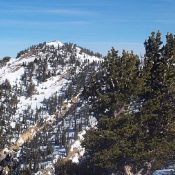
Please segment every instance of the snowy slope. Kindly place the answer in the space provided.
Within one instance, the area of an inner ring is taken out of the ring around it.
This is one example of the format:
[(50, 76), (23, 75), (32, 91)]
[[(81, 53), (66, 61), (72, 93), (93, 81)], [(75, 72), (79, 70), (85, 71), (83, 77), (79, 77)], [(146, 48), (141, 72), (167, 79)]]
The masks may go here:
[[(4, 135), (4, 149), (0, 149), (0, 160), (5, 159), (8, 154), (15, 156), (19, 166), (23, 169), (25, 166), (18, 160), (25, 158), (26, 165), (29, 165), (24, 154), (27, 150), (33, 150), (32, 139), (36, 140), (33, 144), (37, 145), (37, 150), (39, 147), (39, 152), (47, 151), (49, 143), (52, 148), (46, 157), (39, 164), (40, 169), (45, 170), (53, 166), (57, 159), (66, 156), (66, 145), (72, 145), (71, 150), (75, 148), (79, 151), (75, 155), (71, 155), (70, 159), (74, 162), (78, 162), (78, 157), (84, 154), (84, 149), (80, 147), (80, 142), (87, 126), (85, 125), (92, 125), (93, 121), (91, 118), (83, 114), (82, 116), (79, 114), (87, 110), (86, 102), (83, 102), (79, 97), (83, 88), (83, 84), (87, 81), (89, 76), (93, 75), (100, 63), (103, 59), (88, 50), (85, 50), (73, 44), (64, 44), (58, 41), (53, 41), (33, 46), (19, 53), (17, 58), (12, 58), (0, 68), (0, 83), (2, 91), (0, 101), (3, 108), (3, 113), (2, 117), (5, 124), (2, 128), (2, 135)], [(77, 128), (79, 133), (77, 140), (76, 137)], [(63, 138), (64, 136), (67, 140), (65, 145)], [(37, 138), (43, 140), (38, 143)], [(34, 164), (36, 160), (32, 159), (31, 160)], [(47, 135), (47, 142), (43, 143), (46, 138)], [(62, 142), (59, 140), (62, 136)], [(32, 172), (36, 172), (35, 168)], [(29, 142), (28, 146), (25, 144)]]
[[(66, 88), (66, 86), (69, 82), (68, 77), (70, 77), (68, 71), (70, 71), (72, 65), (67, 65), (63, 68), (60, 67), (61, 74), (50, 78), (45, 82), (41, 82), (38, 86), (35, 78), (32, 80), (36, 87), (35, 88), (35, 93), (29, 98), (24, 97), (26, 96), (20, 96), (19, 99), (18, 108), (16, 112), (16, 116), (15, 114), (12, 119), (18, 121), (19, 117), (19, 115), (23, 113), (23, 111), (29, 107), (33, 110), (37, 109), (35, 108), (40, 108), (44, 99), (47, 99), (57, 92), (59, 94), (62, 87)], [(22, 84), (21, 82), (21, 78), (24, 73), (24, 69), (23, 64), (28, 64), (34, 61), (37, 55), (33, 55), (29, 57), (25, 57), (21, 56), (20, 58), (16, 59), (14, 58), (9, 61), (4, 67), (0, 69), (0, 84), (4, 82), (6, 79), (10, 81), (11, 86)], [(95, 56), (91, 56), (85, 53), (80, 53), (81, 49), (80, 48), (76, 46), (75, 51), (76, 49), (76, 53), (77, 59), (81, 62), (83, 62), (88, 59), (89, 61), (90, 62), (97, 61), (97, 62), (102, 60), (102, 59)], [(46, 43), (46, 46), (52, 47), (53, 45), (56, 50), (60, 46), (60, 48), (64, 46), (64, 44), (58, 41), (54, 41)], [(39, 52), (41, 60), (42, 59), (44, 59), (46, 55), (45, 53)], [(76, 74), (77, 73), (79, 72), (81, 68), (77, 68)], [(62, 49), (58, 50), (61, 54), (63, 53)], [(70, 55), (68, 53), (68, 59)], [(48, 67), (50, 68), (50, 66), (48, 63)]]
[(52, 42), (47, 42), (46, 45), (50, 46), (54, 46), (55, 48), (62, 47), (64, 44), (62, 42), (58, 41), (50, 41)]
[(9, 80), (11, 85), (15, 85), (17, 82), (17, 85), (20, 81), (21, 76), (24, 74), (24, 68), (22, 66), (23, 62), (28, 63), (34, 61), (35, 57), (28, 57), (24, 59), (21, 59), (11, 58), (9, 62), (5, 66), (0, 69), (0, 83), (2, 83), (7, 79)]

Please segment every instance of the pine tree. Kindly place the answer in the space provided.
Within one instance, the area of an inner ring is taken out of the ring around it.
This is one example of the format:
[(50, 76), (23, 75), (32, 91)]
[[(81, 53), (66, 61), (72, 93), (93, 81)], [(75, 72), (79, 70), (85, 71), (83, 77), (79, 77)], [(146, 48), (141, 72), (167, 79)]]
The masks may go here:
[[(128, 153), (129, 149), (128, 148), (135, 144), (131, 138), (129, 142), (130, 135), (136, 133), (138, 126), (134, 125), (132, 126), (130, 122), (132, 115), (130, 115), (128, 110), (132, 101), (135, 101), (136, 94), (138, 93), (140, 88), (137, 88), (137, 83), (139, 75), (139, 62), (138, 57), (131, 52), (131, 53), (123, 51), (122, 56), (119, 56), (117, 51), (113, 49), (108, 54), (103, 64), (100, 72), (94, 78), (91, 85), (85, 88), (84, 94), (88, 96), (91, 106), (93, 106), (92, 110), (98, 120), (98, 130), (89, 131), (83, 144), (91, 158), (92, 164), (93, 162), (97, 169), (103, 168), (110, 169), (116, 170), (115, 169), (124, 165), (126, 161), (130, 162), (129, 156), (133, 153), (132, 152)], [(127, 117), (124, 115), (127, 111), (128, 113)], [(127, 155), (122, 156), (122, 152)], [(127, 149), (122, 151), (123, 147)], [(120, 139), (123, 142), (119, 143)]]
[(173, 61), (174, 55), (173, 50), (175, 49), (174, 40), (171, 35), (167, 35), (167, 40), (166, 45), (161, 47), (162, 42), (161, 41), (161, 34), (158, 32), (157, 34), (153, 33), (149, 39), (145, 43), (146, 52), (145, 57), (145, 64), (144, 68), (147, 75), (146, 77), (143, 100), (144, 100), (141, 111), (142, 129), (145, 136), (146, 137), (145, 142), (147, 142), (147, 150), (151, 155), (155, 167), (159, 167), (167, 161), (174, 158), (174, 154), (173, 153), (175, 149), (174, 145), (175, 143), (174, 136), (174, 127), (175, 129), (174, 120), (174, 104), (175, 100), (174, 95), (174, 91), (175, 85), (174, 80), (175, 76), (173, 68), (172, 70), (174, 59)]
[(33, 82), (31, 81), (28, 86), (27, 91), (27, 95), (28, 97), (32, 96), (35, 90), (35, 84), (31, 83)]
[(145, 50), (144, 63), (143, 67), (139, 67), (139, 63), (132, 53), (123, 52), (122, 56), (120, 58), (113, 49), (103, 64), (103, 72), (99, 77), (98, 75), (94, 78), (90, 87), (86, 87), (85, 94), (88, 98), (91, 106), (96, 106), (92, 109), (98, 120), (98, 124), (97, 129), (90, 130), (86, 135), (83, 145), (85, 146), (87, 153), (90, 157), (90, 164), (96, 169), (116, 170), (116, 169), (125, 174), (134, 174), (138, 172), (141, 174), (150, 174), (153, 170), (162, 166), (169, 160), (173, 160), (175, 155), (175, 114), (174, 108), (175, 102), (175, 80), (174, 82), (175, 74), (174, 64), (175, 52), (175, 40), (173, 34), (168, 34), (166, 44), (162, 46), (161, 36), (160, 32), (156, 33), (152, 33), (150, 37), (145, 42)]
[(83, 94), (89, 101), (92, 105), (92, 111), (95, 111), (95, 115), (97, 119), (106, 116), (110, 117), (115, 116), (115, 117), (126, 110), (130, 106), (131, 98), (133, 101), (138, 90), (136, 87), (139, 75), (139, 60), (137, 56), (132, 53), (134, 52), (128, 53), (130, 52), (123, 51), (122, 56), (119, 56), (117, 51), (113, 48), (112, 48), (111, 52), (109, 52), (99, 71), (96, 75), (91, 78), (90, 86), (86, 86)]

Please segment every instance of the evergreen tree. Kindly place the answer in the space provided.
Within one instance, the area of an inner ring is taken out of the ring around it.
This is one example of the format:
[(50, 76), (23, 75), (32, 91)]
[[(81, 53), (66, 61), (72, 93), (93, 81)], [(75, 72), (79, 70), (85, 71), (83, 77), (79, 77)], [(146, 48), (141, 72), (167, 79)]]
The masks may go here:
[[(98, 169), (102, 168), (111, 169), (115, 169), (120, 166), (122, 166), (128, 157), (122, 156), (121, 148), (126, 147), (126, 154), (129, 148), (134, 143), (131, 138), (131, 143), (127, 140), (130, 135), (137, 126), (131, 125), (129, 120), (132, 116), (129, 117), (129, 112), (128, 110), (132, 101), (136, 100), (135, 98), (140, 88), (137, 88), (138, 83), (137, 83), (139, 75), (139, 61), (138, 57), (131, 52), (131, 53), (124, 51), (120, 57), (117, 52), (113, 48), (108, 54), (103, 64), (100, 72), (94, 78), (91, 85), (85, 88), (84, 94), (86, 95), (90, 102), (91, 106), (93, 106), (92, 110), (98, 120), (98, 130), (89, 131), (85, 138), (84, 145), (88, 153), (91, 157), (91, 160)], [(128, 115), (126, 118), (124, 114), (128, 111)], [(120, 145), (118, 142), (119, 140), (123, 140)], [(117, 133), (120, 132), (120, 134)]]
[(33, 94), (35, 90), (35, 85), (31, 82), (33, 81), (31, 81), (28, 86), (27, 89), (27, 95), (29, 98), (32, 94), (33, 96)]
[(136, 87), (138, 81), (139, 73), (139, 60), (137, 56), (133, 54), (133, 52), (129, 53), (123, 50), (122, 56), (119, 56), (117, 51), (113, 47), (111, 51), (108, 55), (100, 68), (100, 71), (94, 76), (91, 79), (90, 85), (85, 87), (83, 94), (89, 101), (92, 105), (92, 111), (95, 111), (95, 115), (97, 119), (106, 116), (110, 117), (115, 116), (115, 117), (126, 110), (129, 106), (131, 101), (134, 100), (137, 88)]
[(90, 157), (90, 164), (95, 169), (102, 169), (104, 168), (109, 171), (113, 171), (118, 170), (122, 173), (127, 174), (134, 174), (140, 171), (140, 174), (150, 174), (155, 168), (159, 168), (164, 165), (166, 161), (174, 159), (175, 146), (175, 122), (174, 109), (175, 99), (174, 93), (175, 87), (174, 74), (175, 40), (172, 34), (167, 34), (167, 41), (165, 46), (162, 46), (161, 36), (160, 32), (156, 33), (152, 33), (148, 40), (145, 41), (145, 49), (144, 66), (139, 68), (139, 63), (133, 53), (124, 52), (120, 58), (113, 49), (103, 64), (103, 72), (101, 76), (94, 78), (91, 86), (86, 88), (84, 94), (88, 97), (91, 106), (95, 106), (96, 107), (91, 109), (98, 119), (98, 129), (91, 130), (86, 134), (84, 143), (87, 153)]

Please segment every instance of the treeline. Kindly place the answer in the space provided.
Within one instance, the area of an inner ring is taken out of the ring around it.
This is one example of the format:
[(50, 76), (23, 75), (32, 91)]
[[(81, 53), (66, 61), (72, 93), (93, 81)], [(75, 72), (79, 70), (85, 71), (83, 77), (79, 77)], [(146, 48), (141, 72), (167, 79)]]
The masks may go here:
[(63, 46), (59, 46), (59, 44), (57, 49), (54, 48), (54, 46), (49, 46), (45, 43), (47, 42), (42, 42), (44, 43), (40, 43), (36, 45), (32, 45), (32, 46), (26, 49), (21, 51), (18, 53), (17, 54), (16, 58), (18, 58), (26, 56), (39, 55), (40, 52), (45, 53), (49, 52), (53, 52), (54, 55), (57, 54), (59, 49), (62, 49), (63, 50), (65, 54), (70, 53), (76, 52), (77, 47), (80, 48), (80, 54), (84, 53), (91, 56), (95, 56), (100, 58), (103, 56), (100, 53), (91, 51), (91, 50), (75, 45), (77, 44), (69, 43), (64, 43), (64, 45)]

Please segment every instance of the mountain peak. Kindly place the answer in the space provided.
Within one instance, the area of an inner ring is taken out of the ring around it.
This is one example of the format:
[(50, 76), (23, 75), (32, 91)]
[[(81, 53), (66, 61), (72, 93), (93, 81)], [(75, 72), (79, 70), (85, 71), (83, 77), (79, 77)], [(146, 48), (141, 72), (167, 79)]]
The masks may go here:
[(53, 41), (47, 42), (46, 45), (51, 46), (55, 46), (53, 47), (58, 48), (58, 46), (61, 46), (61, 48), (64, 44), (61, 42), (57, 40), (55, 40)]

